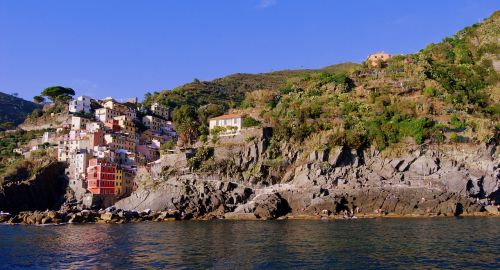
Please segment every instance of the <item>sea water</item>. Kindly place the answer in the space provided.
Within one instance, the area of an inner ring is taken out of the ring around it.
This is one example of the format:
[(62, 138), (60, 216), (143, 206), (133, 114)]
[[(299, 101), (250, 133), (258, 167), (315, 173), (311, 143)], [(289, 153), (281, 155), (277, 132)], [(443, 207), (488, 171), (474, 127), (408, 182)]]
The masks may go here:
[(149, 222), (129, 224), (96, 224), (48, 226), (0, 225), (0, 268), (60, 268), (131, 269), (135, 268), (244, 269), (323, 269), (354, 268), (369, 269), (392, 268), (451, 268), (455, 269), (470, 268), (500, 268), (500, 218), (482, 218), (365, 219), (328, 221), (300, 221), (296, 220), (262, 221), (186, 221), (155, 223)]

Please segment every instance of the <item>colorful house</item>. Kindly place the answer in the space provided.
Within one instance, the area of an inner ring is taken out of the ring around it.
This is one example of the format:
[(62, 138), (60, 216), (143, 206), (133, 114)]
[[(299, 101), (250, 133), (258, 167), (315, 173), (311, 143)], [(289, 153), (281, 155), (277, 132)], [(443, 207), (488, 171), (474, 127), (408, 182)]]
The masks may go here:
[(123, 195), (124, 191), (123, 186), (123, 171), (121, 168), (117, 168), (115, 176), (115, 195), (119, 196)]
[(87, 189), (93, 194), (98, 194), (115, 195), (115, 180), (117, 169), (116, 164), (107, 161), (102, 159), (94, 159), (89, 159), (89, 165), (87, 169)]

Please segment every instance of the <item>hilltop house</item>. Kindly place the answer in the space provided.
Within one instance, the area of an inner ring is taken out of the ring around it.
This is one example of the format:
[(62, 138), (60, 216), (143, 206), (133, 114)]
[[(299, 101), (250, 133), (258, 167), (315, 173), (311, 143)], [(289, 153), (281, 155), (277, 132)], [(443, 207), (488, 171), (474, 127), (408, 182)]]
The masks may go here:
[(241, 129), (242, 123), (242, 115), (236, 114), (228, 114), (209, 119), (209, 129), (211, 134), (213, 134), (213, 132), (214, 128), (219, 127), (224, 128), (222, 129), (224, 130), (219, 133), (220, 136), (225, 136), (238, 134)]
[(368, 56), (367, 61), (370, 65), (375, 67), (376, 66), (380, 64), (378, 63), (384, 63), (391, 58), (391, 55), (384, 52), (378, 52)]
[(91, 110), (91, 104), (92, 98), (87, 96), (79, 96), (74, 100), (70, 101), (69, 106), (69, 112), (76, 113), (76, 112), (80, 112), (89, 113)]

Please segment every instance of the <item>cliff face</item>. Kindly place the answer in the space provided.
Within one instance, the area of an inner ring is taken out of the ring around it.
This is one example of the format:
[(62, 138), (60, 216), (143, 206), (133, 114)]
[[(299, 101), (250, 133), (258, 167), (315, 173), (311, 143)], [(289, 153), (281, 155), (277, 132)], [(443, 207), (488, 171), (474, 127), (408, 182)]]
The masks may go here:
[(332, 149), (322, 147), (318, 150), (308, 150), (306, 145), (298, 147), (287, 143), (272, 145), (272, 132), (268, 129), (260, 132), (258, 136), (254, 133), (245, 137), (222, 139), (214, 148), (213, 155), (205, 160), (198, 169), (177, 168), (167, 155), (163, 158), (164, 164), (154, 168), (164, 173), (157, 172), (148, 177), (150, 184), (142, 187), (130, 197), (118, 202), (116, 206), (127, 209), (147, 209), (158, 210), (177, 209), (196, 217), (259, 218), (275, 218), (282, 215), (314, 215), (324, 213), (342, 213), (346, 211), (359, 215), (386, 214), (409, 215), (449, 215), (472, 214), (483, 210), (483, 204), (489, 200), (500, 202), (500, 180), (499, 158), (495, 158), (496, 146), (466, 144), (417, 146), (409, 144), (391, 158), (373, 149), (356, 152), (343, 147)]
[(53, 162), (41, 170), (38, 174), (27, 180), (5, 184), (0, 192), (0, 210), (12, 213), (17, 213), (21, 211), (48, 210), (58, 210), (64, 202), (64, 197), (66, 190), (68, 184), (64, 174), (65, 166), (63, 163)]

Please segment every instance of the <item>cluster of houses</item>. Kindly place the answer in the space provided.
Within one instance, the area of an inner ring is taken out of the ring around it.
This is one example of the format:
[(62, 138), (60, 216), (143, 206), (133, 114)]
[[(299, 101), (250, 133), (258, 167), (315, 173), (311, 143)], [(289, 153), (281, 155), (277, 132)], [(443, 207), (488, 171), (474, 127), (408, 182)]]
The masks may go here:
[(99, 100), (86, 96), (81, 96), (69, 102), (69, 110), (72, 114), (71, 121), (56, 132), (45, 132), (43, 142), (54, 141), (57, 145), (57, 160), (68, 163), (67, 175), (70, 180), (70, 187), (74, 190), (82, 191), (95, 197), (104, 196), (115, 198), (127, 196), (135, 189), (134, 179), (138, 166), (157, 160), (160, 156), (160, 146), (176, 137), (175, 129), (171, 121), (171, 113), (169, 108), (157, 103), (153, 103), (150, 108), (139, 107), (136, 98), (123, 102), (119, 102), (110, 97)]
[[(160, 161), (160, 150), (162, 145), (177, 138), (175, 127), (171, 121), (172, 117), (170, 108), (155, 102), (148, 108), (139, 105), (136, 98), (125, 101), (118, 101), (110, 97), (102, 99), (96, 99), (86, 96), (80, 96), (69, 102), (70, 117), (54, 131), (45, 132), (42, 138), (33, 142), (29, 149), (20, 148), (13, 150), (17, 153), (26, 155), (44, 145), (52, 145), (58, 161), (68, 163), (67, 174), (70, 188), (77, 194), (77, 198), (83, 199), (84, 205), (91, 207), (98, 201), (111, 202), (123, 197), (129, 196), (137, 187), (134, 179), (140, 167), (150, 168)], [(221, 137), (238, 135), (242, 129), (243, 116), (238, 114), (227, 114), (209, 119), (209, 129), (212, 134)], [(175, 154), (170, 149), (168, 153)]]

